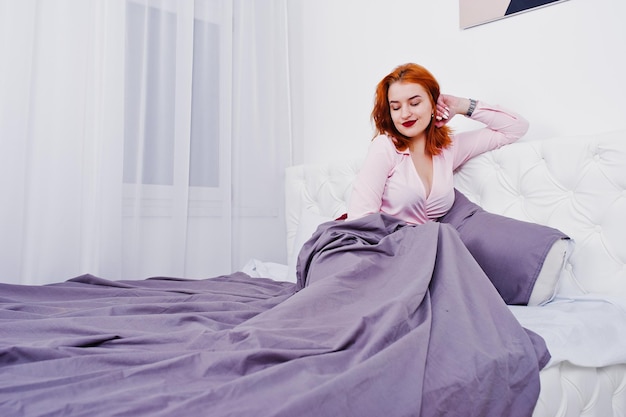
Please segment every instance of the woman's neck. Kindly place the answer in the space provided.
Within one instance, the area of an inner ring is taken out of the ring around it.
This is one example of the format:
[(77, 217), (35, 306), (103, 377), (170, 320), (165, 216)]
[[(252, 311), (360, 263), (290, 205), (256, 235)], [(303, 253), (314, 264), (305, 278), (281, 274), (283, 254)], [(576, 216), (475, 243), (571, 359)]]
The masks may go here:
[(425, 148), (426, 143), (425, 136), (419, 136), (412, 138), (412, 139), (408, 146), (410, 152), (414, 154), (425, 154)]

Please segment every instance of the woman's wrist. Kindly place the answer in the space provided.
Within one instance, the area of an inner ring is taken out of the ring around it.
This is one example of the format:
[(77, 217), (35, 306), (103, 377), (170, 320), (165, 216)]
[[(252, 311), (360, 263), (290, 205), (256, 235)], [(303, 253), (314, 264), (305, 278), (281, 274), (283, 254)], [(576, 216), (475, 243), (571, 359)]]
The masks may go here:
[(477, 100), (469, 98), (468, 101), (469, 103), (466, 112), (464, 113), (466, 117), (471, 117), (475, 109), (477, 104)]
[(438, 100), (436, 112), (437, 118), (436, 118), (439, 123), (444, 123), (456, 115), (463, 115), (467, 117), (471, 117), (478, 103), (478, 101), (474, 99), (442, 94)]
[(455, 101), (453, 106), (453, 110), (455, 114), (463, 115), (469, 117), (475, 108), (476, 106), (476, 100), (468, 98), (460, 97), (456, 97), (456, 101)]

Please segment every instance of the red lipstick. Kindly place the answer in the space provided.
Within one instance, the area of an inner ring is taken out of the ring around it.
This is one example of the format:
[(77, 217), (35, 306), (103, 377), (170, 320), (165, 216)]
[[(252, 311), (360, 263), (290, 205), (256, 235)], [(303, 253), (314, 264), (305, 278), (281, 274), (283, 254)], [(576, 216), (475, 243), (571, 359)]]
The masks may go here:
[(408, 128), (412, 126), (416, 123), (416, 120), (412, 120), (414, 121), (409, 121), (402, 123), (403, 126)]

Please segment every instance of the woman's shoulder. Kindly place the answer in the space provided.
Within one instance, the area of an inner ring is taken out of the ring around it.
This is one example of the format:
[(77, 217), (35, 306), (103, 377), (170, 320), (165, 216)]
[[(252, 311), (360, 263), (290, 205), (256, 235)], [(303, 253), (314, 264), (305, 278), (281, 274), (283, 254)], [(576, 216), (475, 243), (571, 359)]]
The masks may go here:
[(394, 138), (386, 134), (382, 134), (377, 136), (372, 140), (371, 147), (383, 151), (385, 151), (391, 154), (396, 154), (400, 155), (404, 154), (408, 152), (408, 150), (398, 150), (396, 146), (396, 142)]
[(372, 143), (383, 144), (388, 144), (393, 146), (394, 142), (393, 138), (388, 135), (384, 134), (380, 134), (378, 135), (372, 139)]

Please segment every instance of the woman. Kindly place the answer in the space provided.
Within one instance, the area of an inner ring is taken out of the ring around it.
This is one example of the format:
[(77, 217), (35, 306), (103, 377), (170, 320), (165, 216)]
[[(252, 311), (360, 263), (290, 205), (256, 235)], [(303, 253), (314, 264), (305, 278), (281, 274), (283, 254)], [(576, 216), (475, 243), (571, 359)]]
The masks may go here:
[[(377, 135), (373, 140), (363, 165), (355, 182), (348, 206), (348, 219), (356, 219), (372, 213), (385, 213), (411, 224), (422, 224), (439, 218), (449, 211), (454, 201), (453, 171), (472, 157), (515, 141), (525, 134), (528, 128), (528, 121), (513, 112), (475, 100), (440, 94), (439, 84), (430, 72), (420, 65), (409, 63), (398, 67), (380, 81), (377, 87), (372, 115)], [(447, 123), (455, 116), (460, 114), (483, 123), (486, 128), (453, 134)]]

